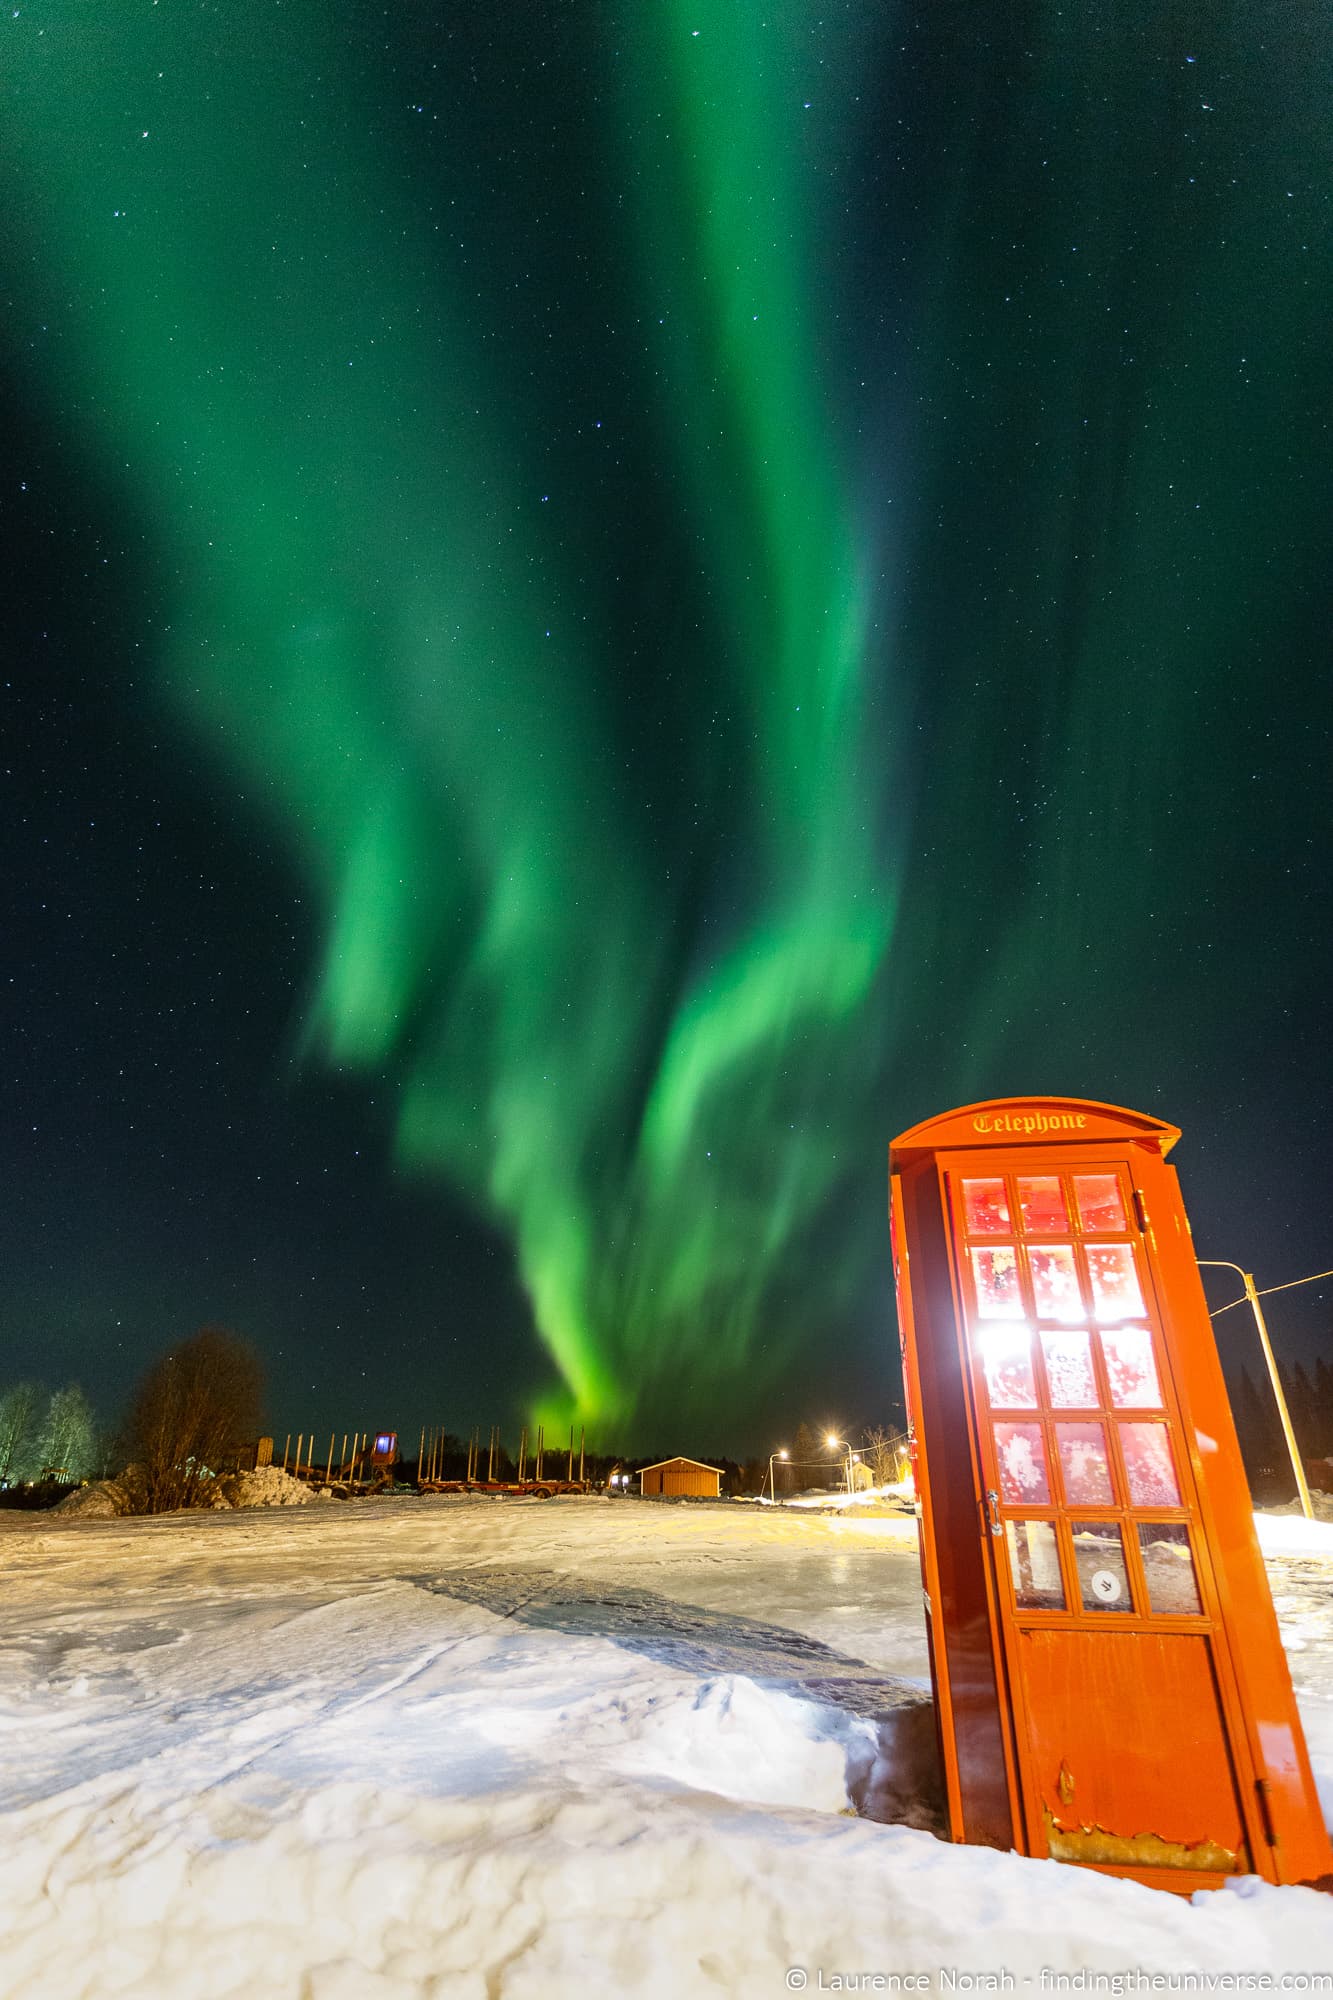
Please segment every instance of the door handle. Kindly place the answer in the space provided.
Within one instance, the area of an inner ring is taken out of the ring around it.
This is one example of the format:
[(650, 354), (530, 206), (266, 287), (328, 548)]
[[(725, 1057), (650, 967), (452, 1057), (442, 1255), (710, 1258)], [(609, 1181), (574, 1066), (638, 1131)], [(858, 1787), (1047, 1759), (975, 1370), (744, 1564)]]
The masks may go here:
[(994, 1537), (1000, 1537), (1003, 1531), (998, 1509), (998, 1495), (994, 1489), (986, 1489), (986, 1509), (990, 1534)]

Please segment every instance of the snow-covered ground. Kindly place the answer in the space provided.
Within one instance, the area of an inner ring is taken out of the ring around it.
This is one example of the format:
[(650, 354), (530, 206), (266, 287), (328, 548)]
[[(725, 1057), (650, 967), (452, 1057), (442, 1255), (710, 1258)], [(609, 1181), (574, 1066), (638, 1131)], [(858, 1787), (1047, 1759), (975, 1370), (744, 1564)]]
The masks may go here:
[[(875, 1989), (872, 1976), (926, 1975), (925, 1991), (968, 1991), (963, 1972), (1013, 1977), (1011, 1992), (1059, 1991), (1049, 1973), (1325, 1974), (1333, 1964), (1333, 1898), (1249, 1882), (1190, 1901), (1065, 1866), (943, 1844), (932, 1835), (934, 1753), (912, 1520), (804, 1517), (779, 1509), (411, 1498), (253, 1513), (100, 1521), (0, 1514), (0, 1995), (197, 2000), (530, 2000), (736, 1995)], [(1333, 1531), (1280, 1521), (1264, 1525), (1276, 1600), (1327, 1807), (1333, 1807)]]

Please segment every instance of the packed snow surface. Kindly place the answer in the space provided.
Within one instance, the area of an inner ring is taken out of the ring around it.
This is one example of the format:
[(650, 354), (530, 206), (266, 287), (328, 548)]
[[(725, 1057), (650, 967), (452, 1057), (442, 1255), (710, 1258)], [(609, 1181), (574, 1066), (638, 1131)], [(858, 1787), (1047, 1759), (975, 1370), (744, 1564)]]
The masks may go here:
[[(815, 1517), (753, 1507), (671, 1507), (611, 1500), (498, 1501), (436, 1497), (135, 1520), (0, 1514), (5, 1616), (0, 1631), (0, 1996), (145, 2000), (525, 2000), (778, 1995), (788, 1991), (887, 1990), (970, 1991), (966, 1974), (1013, 1978), (1004, 1991), (1058, 1991), (1053, 1974), (1325, 1974), (1333, 1964), (1333, 1898), (1246, 1881), (1190, 1901), (1078, 1869), (941, 1843), (914, 1521)], [(1333, 1548), (1301, 1532), (1268, 1554), (1276, 1601), (1326, 1804), (1333, 1805)]]

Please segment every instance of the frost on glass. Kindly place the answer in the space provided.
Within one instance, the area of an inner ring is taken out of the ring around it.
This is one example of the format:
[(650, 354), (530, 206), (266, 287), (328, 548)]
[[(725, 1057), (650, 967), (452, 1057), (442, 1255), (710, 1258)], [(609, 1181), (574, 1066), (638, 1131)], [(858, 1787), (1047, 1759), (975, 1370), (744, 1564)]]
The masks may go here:
[(1096, 1316), (1099, 1321), (1110, 1322), (1143, 1315), (1145, 1308), (1134, 1263), (1133, 1247), (1128, 1244), (1088, 1245), (1087, 1256)]
[(1023, 1317), (1023, 1305), (1020, 1291), (1016, 1255), (1013, 1246), (998, 1246), (993, 1248), (973, 1249), (970, 1253), (979, 1317), (983, 1319), (1017, 1320)]
[(1110, 1522), (1078, 1522), (1073, 1524), (1073, 1546), (1083, 1609), (1092, 1612), (1127, 1613), (1133, 1610), (1121, 1530), (1117, 1524)]
[(1124, 1233), (1127, 1226), (1117, 1175), (1111, 1174), (1082, 1174), (1073, 1176), (1076, 1203), (1079, 1211), (1080, 1226), (1085, 1233)]
[(1162, 1399), (1150, 1332), (1143, 1327), (1121, 1327), (1104, 1330), (1101, 1335), (1103, 1353), (1107, 1370), (1112, 1405), (1123, 1408), (1161, 1408)]
[(1055, 1425), (1056, 1444), (1061, 1464), (1066, 1504), (1072, 1507), (1106, 1505), (1114, 1500), (1104, 1425), (1098, 1422), (1073, 1423), (1061, 1422)]
[(1009, 1234), (1011, 1225), (1003, 1178), (963, 1179), (962, 1188), (967, 1234), (972, 1235)]
[(1054, 1525), (1047, 1520), (1009, 1521), (1005, 1525), (1011, 1571), (1017, 1604), (1022, 1608), (1064, 1610), (1065, 1600)]
[(1090, 1338), (1087, 1332), (1045, 1329), (1040, 1334), (1045, 1363), (1050, 1403), (1054, 1408), (1084, 1408), (1096, 1406), (1099, 1400), (1092, 1363)]
[(1138, 1532), (1151, 1610), (1160, 1615), (1189, 1615), (1202, 1613), (1202, 1608), (1187, 1527), (1177, 1523), (1140, 1523)]
[(1049, 1504), (1051, 1496), (1044, 1442), (1040, 1425), (1035, 1423), (996, 1423), (994, 1432), (1003, 1499), (1010, 1504)]
[(1072, 1245), (1054, 1245), (1046, 1247), (1031, 1247), (1028, 1253), (1037, 1317), (1075, 1323), (1087, 1318), (1079, 1286)]
[(1063, 1190), (1059, 1177), (1018, 1177), (1017, 1182), (1018, 1200), (1024, 1231), (1037, 1233), (1064, 1233), (1069, 1227)]
[(1180, 1506), (1180, 1492), (1166, 1426), (1162, 1423), (1125, 1422), (1120, 1425), (1120, 1437), (1131, 1501), (1136, 1506)]
[(989, 1400), (994, 1409), (1032, 1409), (1038, 1406), (1028, 1327), (1024, 1325), (995, 1325), (983, 1329), (980, 1338), (980, 1347)]

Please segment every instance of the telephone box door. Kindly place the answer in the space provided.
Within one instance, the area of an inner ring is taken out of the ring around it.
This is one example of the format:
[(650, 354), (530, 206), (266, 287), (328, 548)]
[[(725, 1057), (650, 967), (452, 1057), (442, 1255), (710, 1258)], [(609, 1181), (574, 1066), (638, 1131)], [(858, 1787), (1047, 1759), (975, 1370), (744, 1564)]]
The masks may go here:
[(1251, 1868), (1242, 1798), (1252, 1792), (1251, 1774), (1236, 1770), (1235, 1695), (1192, 1471), (1127, 1161), (1074, 1155), (1043, 1159), (1039, 1171), (1011, 1171), (993, 1154), (955, 1157), (946, 1176), (985, 1508), (999, 1651), (1007, 1666), (1019, 1787), (1030, 1852), (1087, 1863), (1231, 1873)]

